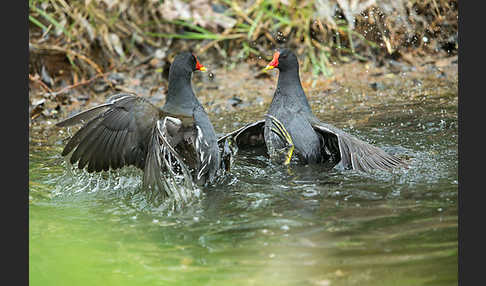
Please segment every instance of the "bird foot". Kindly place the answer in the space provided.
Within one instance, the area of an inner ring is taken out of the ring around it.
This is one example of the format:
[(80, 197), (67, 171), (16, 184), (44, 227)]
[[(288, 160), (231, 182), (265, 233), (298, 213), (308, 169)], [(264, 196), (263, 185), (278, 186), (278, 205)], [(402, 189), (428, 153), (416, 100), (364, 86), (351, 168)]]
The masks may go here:
[(222, 168), (220, 168), (226, 171), (224, 172), (230, 172), (232, 166), (236, 155), (238, 151), (238, 147), (233, 138), (231, 136), (227, 138), (226, 138), (224, 142), (224, 144), (222, 148), (222, 158), (221, 162)]

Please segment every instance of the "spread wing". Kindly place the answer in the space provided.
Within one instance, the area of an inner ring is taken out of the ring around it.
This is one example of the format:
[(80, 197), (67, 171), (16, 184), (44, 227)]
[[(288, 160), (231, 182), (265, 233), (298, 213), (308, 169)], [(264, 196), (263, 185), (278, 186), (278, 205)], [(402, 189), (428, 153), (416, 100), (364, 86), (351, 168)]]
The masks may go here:
[(224, 144), (226, 139), (231, 138), (237, 144), (239, 148), (243, 148), (245, 146), (255, 146), (265, 144), (263, 133), (265, 123), (265, 119), (260, 120), (246, 125), (222, 136), (218, 140), (218, 144)]
[(171, 139), (168, 129), (177, 124), (182, 124), (178, 118), (166, 117), (157, 121), (151, 133), (148, 149), (147, 160), (146, 160), (143, 178), (143, 188), (149, 195), (149, 201), (154, 202), (161, 202), (170, 197), (174, 199), (173, 201), (179, 205), (188, 201), (195, 193), (195, 188), (191, 174), (182, 157), (178, 154), (170, 143)]
[[(150, 201), (163, 201), (169, 197), (173, 198), (176, 203), (180, 204), (188, 201), (192, 196), (196, 194), (196, 185), (204, 185), (208, 183), (212, 183), (219, 174), (220, 166), (220, 154), (214, 129), (207, 115), (202, 106), (196, 106), (193, 111), (193, 116), (194, 132), (189, 132), (190, 141), (185, 141), (189, 138), (181, 138), (187, 136), (184, 130), (183, 123), (180, 119), (167, 116), (160, 120), (158, 120), (152, 133), (148, 148), (147, 160), (145, 166), (143, 181), (143, 186), (144, 190), (148, 191)], [(191, 158), (183, 158), (175, 149), (179, 143), (179, 148), (187, 150), (191, 154), (195, 154), (196, 158), (194, 166)], [(190, 171), (194, 167), (194, 174)]]
[(361, 140), (329, 124), (323, 123), (316, 120), (312, 124), (317, 133), (321, 135), (323, 139), (324, 150), (336, 164), (341, 162), (343, 167), (347, 169), (353, 169), (363, 171), (370, 171), (374, 169), (389, 170), (399, 167), (407, 167), (407, 165), (398, 158), (385, 152), (385, 151), (379, 148)]
[(74, 151), (69, 161), (73, 164), (78, 162), (78, 168), (82, 169), (87, 165), (88, 172), (115, 169), (128, 165), (133, 165), (139, 168), (144, 168), (150, 134), (159, 118), (159, 109), (146, 100), (137, 96), (125, 94), (118, 94), (110, 98), (107, 102), (73, 116), (56, 124), (59, 127), (65, 127), (77, 124), (84, 124), (65, 146), (61, 155), (65, 156)]
[(218, 144), (221, 150), (221, 168), (224, 170), (229, 172), (233, 164), (234, 160), (239, 148), (251, 147), (265, 144), (264, 137), (264, 130), (265, 120), (261, 120), (248, 124), (242, 127), (224, 135), (218, 138)]

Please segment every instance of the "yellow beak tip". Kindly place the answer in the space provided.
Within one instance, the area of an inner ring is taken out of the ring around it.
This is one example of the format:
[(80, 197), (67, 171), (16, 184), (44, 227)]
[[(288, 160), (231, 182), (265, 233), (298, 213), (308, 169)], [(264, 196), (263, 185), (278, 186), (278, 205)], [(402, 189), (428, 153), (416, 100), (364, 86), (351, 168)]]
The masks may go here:
[(274, 68), (274, 66), (267, 65), (263, 70), (262, 68), (262, 72), (265, 72)]

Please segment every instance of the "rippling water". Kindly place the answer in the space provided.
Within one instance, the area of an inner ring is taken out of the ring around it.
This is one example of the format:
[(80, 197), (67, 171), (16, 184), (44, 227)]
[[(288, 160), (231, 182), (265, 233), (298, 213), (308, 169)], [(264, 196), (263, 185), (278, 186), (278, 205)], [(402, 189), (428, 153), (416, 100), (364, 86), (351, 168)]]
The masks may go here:
[[(458, 190), (457, 115), (457, 89), (431, 86), (406, 92), (396, 87), (394, 94), (364, 96), (359, 92), (344, 93), (325, 98), (319, 90), (308, 92), (310, 102), (319, 118), (407, 159), (412, 168), (391, 173), (378, 172), (371, 174), (338, 170), (327, 172), (305, 166), (275, 166), (257, 152), (241, 152), (231, 175), (222, 184), (204, 189), (200, 196), (183, 210), (175, 211), (151, 207), (140, 193), (141, 171), (132, 168), (92, 175), (68, 166), (60, 156), (64, 134), (44, 142), (41, 135), (33, 134), (30, 148), (29, 271), (31, 285), (358, 285), (457, 285), (458, 240), (457, 194)], [(263, 115), (263, 108), (236, 114), (221, 114), (212, 118), (218, 132), (228, 131), (236, 127), (231, 122), (239, 119), (243, 124)]]

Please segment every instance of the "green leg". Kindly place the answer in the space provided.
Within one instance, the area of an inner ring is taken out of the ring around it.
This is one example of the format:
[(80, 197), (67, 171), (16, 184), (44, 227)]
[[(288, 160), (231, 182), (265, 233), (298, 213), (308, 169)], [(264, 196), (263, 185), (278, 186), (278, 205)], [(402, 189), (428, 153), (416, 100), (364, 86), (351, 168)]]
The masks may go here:
[(284, 141), (286, 141), (289, 147), (284, 165), (288, 165), (290, 162), (293, 154), (294, 148), (295, 148), (291, 137), (287, 130), (285, 128), (283, 124), (275, 117), (269, 114), (265, 114), (265, 116), (271, 119), (272, 123), (275, 127), (271, 127), (273, 128), (271, 130), (281, 137)]
[(230, 170), (233, 164), (236, 155), (238, 151), (238, 147), (234, 140), (231, 136), (227, 138), (226, 138), (224, 142), (222, 154), (222, 159), (221, 163), (223, 168), (226, 172), (230, 172)]

